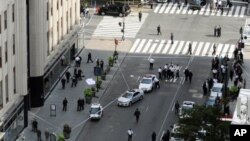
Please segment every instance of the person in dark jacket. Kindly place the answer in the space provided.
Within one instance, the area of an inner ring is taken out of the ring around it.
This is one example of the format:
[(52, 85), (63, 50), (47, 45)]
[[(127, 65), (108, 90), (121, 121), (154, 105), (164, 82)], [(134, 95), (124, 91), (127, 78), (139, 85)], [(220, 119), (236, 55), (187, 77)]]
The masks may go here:
[(135, 112), (134, 111), (134, 115), (136, 118), (136, 122), (138, 123), (140, 115), (140, 112), (138, 108), (137, 108)]
[(63, 111), (67, 111), (67, 106), (68, 100), (67, 102), (66, 96), (63, 101)]
[(151, 136), (152, 140), (152, 141), (156, 141), (156, 133), (154, 131)]
[(62, 89), (65, 89), (66, 78), (65, 80), (64, 76), (61, 80), (62, 85)]
[(71, 74), (68, 70), (65, 74), (67, 81), (68, 84), (71, 76)]

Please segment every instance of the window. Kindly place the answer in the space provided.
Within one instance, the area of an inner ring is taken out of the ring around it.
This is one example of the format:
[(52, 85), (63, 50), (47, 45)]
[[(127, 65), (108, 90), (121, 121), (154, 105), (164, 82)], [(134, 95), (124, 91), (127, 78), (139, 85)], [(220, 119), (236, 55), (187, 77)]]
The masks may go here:
[(47, 21), (49, 18), (49, 3), (47, 1)]
[(12, 8), (12, 22), (16, 21), (15, 20), (15, 5), (13, 3)]
[(61, 0), (61, 7), (63, 4), (63, 0)]
[(59, 8), (59, 2), (57, 0), (57, 11)]
[(8, 75), (6, 75), (5, 78), (5, 85), (6, 99), (6, 103), (8, 103), (9, 99), (8, 86)]
[(2, 47), (0, 45), (0, 68), (2, 68)]
[(50, 49), (49, 38), (49, 31), (47, 31), (47, 56), (51, 55), (50, 54), (50, 50), (49, 47)]
[(3, 89), (2, 82), (2, 81), (0, 81), (0, 109), (4, 108), (3, 107), (3, 94), (2, 87)]
[(59, 45), (59, 21), (57, 21), (57, 42)]
[(53, 16), (53, 7), (51, 5), (51, 16)]
[(5, 63), (7, 63), (8, 59), (8, 52), (7, 41), (5, 41)]
[(66, 13), (66, 28), (68, 34), (68, 10)]
[(72, 8), (70, 8), (70, 29), (72, 29)]
[(63, 38), (63, 18), (61, 16), (61, 41)]
[(15, 34), (13, 34), (13, 55), (15, 55)]
[(1, 33), (1, 14), (0, 16), (0, 35)]
[(14, 66), (13, 71), (13, 80), (14, 90), (14, 94), (16, 94), (16, 71)]
[(7, 11), (5, 11), (4, 14), (4, 29), (7, 29)]

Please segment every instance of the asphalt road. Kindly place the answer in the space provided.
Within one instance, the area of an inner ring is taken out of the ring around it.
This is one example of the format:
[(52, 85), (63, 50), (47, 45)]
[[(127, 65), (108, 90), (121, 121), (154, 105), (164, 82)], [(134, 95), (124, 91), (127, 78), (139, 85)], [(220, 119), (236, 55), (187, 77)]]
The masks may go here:
[[(185, 100), (189, 100), (194, 101), (199, 104), (204, 104), (206, 97), (203, 97), (201, 87), (204, 80), (208, 78), (210, 70), (210, 66), (211, 58), (205, 57), (175, 56), (158, 55), (152, 54), (156, 61), (153, 72), (148, 70), (148, 58), (151, 54), (128, 54), (119, 71), (116, 75), (113, 82), (99, 102), (105, 107), (104, 111), (104, 115), (100, 121), (93, 122), (89, 121), (86, 123), (79, 138), (79, 141), (127, 141), (127, 131), (130, 127), (134, 132), (134, 141), (150, 141), (152, 132), (156, 131), (158, 140), (164, 131), (166, 131), (170, 126), (177, 122), (178, 117), (174, 114), (173, 105), (177, 99), (180, 103)], [(245, 19), (243, 18), (217, 17), (193, 15), (161, 15), (153, 13), (150, 13), (146, 21), (137, 35), (137, 38), (160, 39), (170, 39), (170, 33), (174, 32), (174, 39), (178, 40), (193, 41), (202, 41), (224, 43), (228, 43), (232, 44), (236, 42), (239, 35), (239, 27), (244, 25)], [(116, 106), (116, 99), (125, 91), (132, 88), (138, 88), (139, 80), (144, 74), (151, 73), (157, 74), (157, 68), (171, 62), (183, 67), (181, 71), (180, 70), (181, 78), (175, 83), (171, 83), (161, 82), (161, 88), (154, 91), (152, 93), (146, 94), (143, 100), (129, 107), (124, 108)], [(186, 82), (182, 83), (183, 75), (183, 68), (188, 67), (194, 74), (192, 83)], [(222, 37), (219, 38), (213, 37), (213, 29), (215, 25), (220, 25), (222, 28)], [(136, 108), (140, 108), (141, 113), (140, 121), (137, 125), (133, 114)], [(163, 35), (158, 37), (156, 34), (156, 28), (160, 23)]]

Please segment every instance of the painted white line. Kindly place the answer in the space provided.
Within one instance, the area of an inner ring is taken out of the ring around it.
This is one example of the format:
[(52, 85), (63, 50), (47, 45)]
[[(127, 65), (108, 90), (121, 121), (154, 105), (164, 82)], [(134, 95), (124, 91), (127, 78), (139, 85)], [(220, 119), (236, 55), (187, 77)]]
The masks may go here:
[(133, 45), (129, 52), (131, 53), (134, 52), (141, 39), (136, 39), (136, 40)]
[(159, 12), (157, 13), (163, 13), (163, 12), (167, 5), (168, 4), (164, 3), (161, 8)]
[(147, 106), (145, 112), (146, 114), (147, 110), (148, 112), (149, 106)]
[(208, 51), (210, 43), (208, 42), (206, 42), (205, 46), (202, 52), (201, 56), (206, 56), (208, 53)]
[(175, 50), (177, 45), (179, 41), (176, 40), (176, 42), (175, 40), (171, 48), (169, 53), (167, 54), (173, 54), (174, 50)]
[(165, 132), (165, 131), (164, 129), (161, 135), (160, 140), (161, 141), (162, 138)]
[(221, 53), (221, 56), (224, 57), (225, 57), (229, 48), (229, 44), (225, 44)]
[(190, 41), (187, 41), (182, 51), (182, 54), (187, 54), (188, 52), (189, 45)]
[(200, 10), (194, 10), (193, 13), (193, 15), (197, 15), (199, 11)]
[(161, 4), (157, 4), (156, 9), (155, 7), (154, 13), (157, 13), (161, 6)]
[(172, 8), (170, 12), (170, 14), (172, 14), (177, 10), (175, 9), (179, 6), (177, 5), (179, 4), (175, 3)]
[(181, 3), (180, 9), (178, 8), (176, 12), (176, 14), (180, 14), (181, 10), (183, 9), (184, 3)]
[(142, 40), (136, 50), (135, 53), (139, 53), (143, 47), (146, 41), (146, 39), (142, 39)]
[(219, 57), (222, 56), (220, 55), (223, 47), (223, 46), (224, 45), (220, 43), (217, 48), (216, 52)]
[(193, 11), (194, 10), (188, 9), (188, 14), (191, 15)]
[(153, 41), (151, 38), (147, 43), (142, 52), (143, 53), (147, 53), (147, 52)]
[(232, 6), (228, 14), (229, 17), (231, 17), (233, 12), (233, 10), (235, 7), (236, 6)]
[(188, 10), (189, 4), (183, 8), (182, 14), (186, 14), (187, 10)]
[(183, 47), (185, 41), (180, 41), (180, 42), (175, 53), (173, 54), (180, 54), (181, 51)]
[(235, 48), (235, 45), (231, 45), (230, 49), (228, 53), (228, 57), (231, 58), (233, 57), (233, 52)]
[(166, 54), (170, 47), (171, 43), (170, 39), (166, 44), (166, 46), (164, 48), (162, 53), (165, 54)]
[(153, 43), (153, 44), (150, 49), (149, 52), (149, 53), (153, 53), (158, 43)]
[(237, 6), (234, 14), (234, 17), (238, 17), (239, 15), (240, 10), (240, 6)]
[(171, 8), (173, 4), (174, 3), (169, 3), (164, 13), (168, 13)]
[(158, 53), (156, 54), (160, 53), (161, 50), (165, 42), (165, 40), (161, 40), (161, 41), (158, 47), (157, 48), (156, 52), (154, 53)]
[(244, 5), (241, 9), (240, 16), (242, 18), (243, 18), (245, 14), (246, 8)]
[(139, 82), (140, 78), (140, 77), (139, 75), (136, 82)]
[(207, 17), (210, 13), (210, 4), (208, 4), (205, 14)]
[[(192, 54), (194, 54), (194, 51), (196, 47), (197, 43), (198, 42), (193, 42), (192, 45)], [(201, 43), (203, 43), (202, 41)]]
[[(200, 42), (195, 52), (193, 53), (194, 55), (199, 56), (202, 48), (202, 49), (204, 42)], [(193, 45), (194, 47), (193, 48), (195, 48), (195, 46)], [(197, 44), (197, 42), (196, 43)], [(194, 44), (194, 43), (193, 43)]]

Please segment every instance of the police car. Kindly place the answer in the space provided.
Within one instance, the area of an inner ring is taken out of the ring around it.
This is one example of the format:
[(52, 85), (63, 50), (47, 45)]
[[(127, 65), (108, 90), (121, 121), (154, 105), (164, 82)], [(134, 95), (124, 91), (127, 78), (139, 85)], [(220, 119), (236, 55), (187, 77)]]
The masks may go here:
[(91, 107), (89, 112), (90, 114), (90, 119), (95, 120), (96, 119), (100, 119), (103, 115), (103, 109), (101, 105), (102, 104), (97, 103), (93, 103), (92, 105), (91, 103)]
[(134, 103), (143, 99), (144, 95), (144, 94), (143, 90), (139, 89), (132, 89), (134, 90), (130, 90), (126, 91), (126, 93), (119, 97), (117, 101), (117, 105), (120, 106), (130, 106)]
[(185, 112), (193, 108), (195, 104), (195, 102), (191, 101), (183, 101), (183, 102), (179, 110), (179, 118), (180, 118), (188, 117), (189, 115)]
[(159, 81), (156, 76), (157, 75), (152, 74), (148, 74), (144, 76), (141, 80), (139, 85), (139, 89), (143, 90), (145, 92), (151, 92), (156, 86), (156, 82), (160, 82)]

